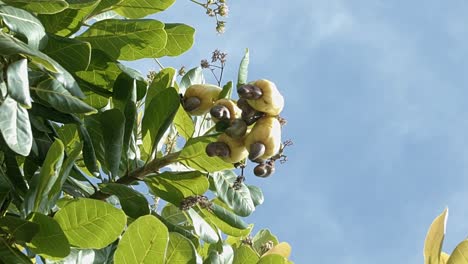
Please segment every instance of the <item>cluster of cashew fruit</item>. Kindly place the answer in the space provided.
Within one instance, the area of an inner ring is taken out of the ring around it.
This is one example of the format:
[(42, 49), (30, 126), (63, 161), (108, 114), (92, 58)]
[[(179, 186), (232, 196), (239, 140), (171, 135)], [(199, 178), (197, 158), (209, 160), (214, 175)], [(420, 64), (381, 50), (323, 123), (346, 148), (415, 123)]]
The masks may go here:
[(222, 90), (220, 87), (212, 85), (192, 85), (187, 89), (183, 99), (183, 107), (190, 115), (202, 115), (209, 112), (213, 120), (217, 123), (221, 122), (224, 132), (219, 136), (217, 141), (207, 145), (206, 150), (207, 155), (211, 157), (217, 156), (227, 162), (236, 164), (247, 158), (259, 164), (254, 169), (254, 175), (261, 177), (267, 177), (275, 171), (273, 158), (281, 149), (281, 126), (278, 116), (284, 107), (284, 99), (277, 89), (274, 83), (267, 80), (258, 80), (251, 83), (240, 86), (237, 90), (240, 99), (236, 102), (229, 99), (217, 99)]

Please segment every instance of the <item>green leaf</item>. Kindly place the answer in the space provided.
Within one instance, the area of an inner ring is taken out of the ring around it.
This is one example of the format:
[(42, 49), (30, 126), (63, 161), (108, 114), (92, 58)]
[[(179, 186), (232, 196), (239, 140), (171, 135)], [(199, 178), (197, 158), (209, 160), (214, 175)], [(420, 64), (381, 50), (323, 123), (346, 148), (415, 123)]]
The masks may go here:
[(178, 56), (190, 49), (194, 43), (194, 39), (195, 29), (187, 25), (183, 24), (165, 24), (165, 30), (167, 34), (167, 41), (165, 47), (161, 50), (154, 56), (157, 57), (169, 56), (171, 57)]
[(2, 238), (0, 238), (0, 262), (5, 263), (26, 264), (32, 264), (31, 260), (28, 259), (21, 251), (16, 248), (14, 248)]
[(204, 263), (215, 264), (230, 264), (233, 262), (234, 254), (233, 250), (231, 246), (227, 244), (222, 244), (220, 249), (219, 250), (211, 250), (209, 253), (208, 257), (205, 261)]
[[(96, 162), (96, 159), (101, 163), (101, 165), (106, 163), (105, 158), (105, 154), (104, 141), (103, 137), (101, 119), (99, 114), (92, 115), (84, 117), (86, 131), (88, 132), (92, 144), (93, 150), (89, 149), (88, 152), (89, 158), (89, 162)], [(99, 172), (99, 170), (92, 170), (88, 168), (89, 171)], [(86, 145), (84, 145), (83, 153), (85, 153)], [(106, 172), (108, 173), (106, 167), (102, 167)], [(89, 164), (87, 167), (90, 165), (94, 166), (94, 164)], [(92, 155), (94, 152), (94, 157)], [(96, 168), (98, 168), (96, 163)]]
[(12, 151), (8, 150), (4, 152), (4, 160), (6, 167), (6, 175), (8, 179), (9, 187), (10, 188), (12, 189), (12, 193), (18, 194), (22, 196), (27, 192), (28, 188), (28, 187), (25, 182), (25, 178), (24, 178), (17, 161), (16, 156)]
[(446, 224), (448, 216), (448, 208), (447, 208), (437, 217), (436, 217), (432, 223), (426, 236), (424, 247), (424, 264), (430, 264), (439, 263), (440, 256), (443, 242), (445, 236)]
[(263, 246), (271, 241), (273, 244), (273, 246), (277, 245), (279, 242), (276, 236), (271, 233), (268, 229), (262, 229), (254, 236), (253, 241), (253, 246), (257, 253), (263, 253), (262, 250), (262, 246)]
[(104, 112), (100, 115), (101, 128), (103, 137), (105, 153), (105, 159), (107, 168), (110, 172), (113, 178), (119, 175), (119, 167), (121, 159), (122, 154), (124, 131), (125, 122), (125, 118), (121, 111), (117, 109), (112, 109)]
[(68, 156), (63, 163), (59, 173), (59, 175), (49, 192), (48, 196), (49, 204), (53, 206), (59, 198), (61, 194), (63, 186), (69, 175), (71, 170), (75, 164), (75, 162), (80, 154), (82, 149), (83, 144), (79, 141), (72, 149), (68, 154)]
[(30, 242), (35, 235), (39, 232), (39, 225), (22, 219), (18, 217), (15, 217), (6, 215), (0, 218), (0, 228), (4, 231), (8, 233), (12, 236), (17, 240), (23, 242)]
[(273, 254), (269, 255), (267, 255), (262, 257), (257, 263), (258, 264), (285, 264), (287, 263), (287, 259), (279, 255)]
[(31, 108), (31, 100), (29, 88), (27, 61), (26, 59), (21, 59), (14, 62), (9, 65), (7, 69), (7, 79), (9, 95), (24, 107), (28, 109)]
[(131, 140), (137, 119), (137, 112), (136, 99), (137, 101), (136, 80), (130, 77), (125, 73), (121, 73), (118, 77), (114, 84), (113, 99), (114, 107), (118, 109), (124, 113), (125, 121), (124, 133), (123, 142), (123, 148), (124, 152), (125, 160), (127, 160), (127, 155), (129, 148)]
[(33, 101), (32, 106), (32, 108), (28, 111), (33, 115), (38, 116), (47, 119), (60, 123), (67, 124), (81, 124), (82, 122), (77, 116), (60, 112), (52, 108), (47, 107), (41, 104), (34, 102)]
[(114, 6), (118, 7), (114, 11), (119, 14), (125, 17), (130, 18), (142, 18), (147, 16), (153, 14), (163, 11), (170, 7), (176, 0), (159, 0), (155, 1), (139, 0), (124, 0)]
[(251, 196), (253, 202), (255, 207), (256, 207), (259, 205), (263, 204), (264, 200), (263, 192), (262, 191), (259, 187), (251, 185), (247, 185), (248, 188), (250, 192)]
[(127, 215), (135, 219), (141, 216), (146, 215), (150, 213), (149, 206), (148, 202), (144, 195), (137, 191), (131, 188), (121, 184), (113, 183), (108, 183), (101, 186), (101, 191), (112, 195), (116, 195), (119, 199), (122, 209)]
[(54, 260), (61, 259), (67, 256), (70, 252), (70, 245), (64, 233), (58, 223), (52, 218), (42, 214), (38, 213), (32, 213), (28, 218), (28, 220), (39, 225), (39, 233), (35, 235), (31, 242), (27, 244), (30, 249), (35, 253), (45, 258)]
[(111, 58), (103, 51), (96, 49), (92, 49), (91, 54), (91, 60), (89, 65), (86, 70), (76, 72), (76, 75), (81, 79), (85, 81), (108, 90), (112, 90), (114, 82), (122, 71), (119, 67), (118, 62)]
[(46, 214), (54, 206), (49, 204), (49, 193), (52, 189), (53, 186), (59, 177), (59, 173), (61, 168), (64, 157), (64, 146), (60, 139), (56, 139), (48, 151), (39, 175), (33, 177), (34, 181), (26, 196), (25, 203), (25, 208), (27, 213), (32, 212), (40, 212)]
[(85, 125), (80, 124), (78, 127), (79, 134), (80, 138), (83, 143), (83, 152), (82, 154), (85, 165), (88, 170), (95, 176), (99, 174), (99, 169), (95, 152), (95, 150), (92, 139), (91, 138)]
[(83, 263), (90, 264), (108, 264), (112, 263), (111, 258), (112, 260), (115, 245), (111, 245), (103, 249), (98, 250), (86, 249), (80, 249), (72, 248), (70, 254), (65, 258), (61, 260), (57, 261), (53, 261), (46, 259), (45, 264), (79, 264)]
[(230, 81), (224, 85), (220, 94), (219, 93), (218, 99), (229, 98), (227, 99), (231, 98), (232, 93), (232, 89), (233, 85), (232, 81)]
[(180, 106), (178, 110), (174, 119), (174, 125), (181, 136), (185, 138), (187, 140), (191, 138), (195, 130), (194, 124), (192, 119), (188, 113), (184, 110), (182, 106)]
[(112, 59), (129, 60), (135, 60), (145, 58), (154, 58), (158, 51), (165, 47), (167, 40), (167, 35), (164, 29), (164, 24), (156, 20), (145, 19), (131, 20), (106, 19), (95, 23), (86, 31), (78, 37), (78, 39), (89, 42), (93, 47), (106, 52)]
[(155, 217), (151, 215), (143, 216), (134, 221), (128, 228), (122, 237), (115, 253), (114, 260), (115, 264), (128, 263), (138, 263), (145, 264), (143, 263), (153, 264), (164, 263), (166, 248), (168, 243), (169, 235), (167, 228), (164, 224)]
[(284, 242), (282, 242), (274, 246), (265, 253), (262, 255), (264, 256), (272, 254), (274, 254), (282, 256), (287, 259), (290, 256), (291, 252), (291, 247), (288, 243)]
[(242, 60), (241, 61), (239, 68), (238, 77), (237, 87), (238, 87), (247, 83), (248, 75), (249, 56), (249, 49), (246, 49), (245, 54)]
[(76, 125), (74, 124), (64, 124), (66, 125), (58, 126), (60, 125), (54, 126), (58, 136), (64, 145), (65, 146), (65, 150), (68, 151), (74, 147), (76, 143), (80, 141), (78, 134), (78, 130)]
[(161, 92), (166, 89), (174, 86), (176, 71), (174, 68), (165, 68), (158, 72), (152, 81), (148, 89), (146, 98), (145, 99), (145, 108), (149, 107), (150, 104), (154, 97)]
[(19, 8), (24, 9), (30, 12), (41, 14), (51, 14), (59, 12), (67, 8), (69, 4), (64, 0), (33, 0), (35, 1), (27, 0), (1, 0), (5, 3)]
[(179, 161), (185, 165), (197, 170), (200, 170), (206, 172), (213, 172), (222, 170), (227, 169), (232, 169), (233, 165), (224, 161), (218, 157), (209, 157), (205, 151), (206, 147), (209, 143), (217, 141), (217, 136), (203, 136), (189, 139), (185, 145), (179, 157)]
[(22, 107), (14, 100), (10, 97), (7, 97), (0, 105), (0, 131), (6, 143), (10, 149), (17, 153), (21, 155), (26, 156), (30, 153), (32, 145), (32, 134), (31, 127), (27, 110)]
[(159, 93), (158, 96), (154, 97), (149, 106), (145, 111), (142, 122), (142, 134), (144, 139), (147, 135), (151, 139), (152, 147), (152, 152), (154, 152), (158, 143), (172, 122), (179, 107), (180, 103), (180, 99), (179, 95), (174, 88), (168, 88)]
[[(199, 213), (207, 222), (213, 226), (215, 226), (224, 233), (231, 236), (236, 237), (244, 237), (249, 235), (253, 226), (253, 225), (248, 226), (237, 216), (230, 212), (225, 209), (227, 213), (223, 215), (216, 215), (215, 213), (205, 209), (202, 209)], [(245, 228), (238, 228), (233, 226), (245, 225)], [(219, 208), (216, 209), (220, 210)]]
[(91, 17), (96, 16), (97, 14), (105, 12), (112, 9), (113, 7), (124, 0), (101, 0), (97, 7), (95, 8), (90, 16)]
[(237, 177), (237, 175), (232, 171), (227, 171), (217, 172), (212, 175), (215, 188), (218, 195), (237, 215), (243, 216), (247, 216), (251, 214), (255, 209), (255, 207), (249, 190), (245, 184), (241, 184), (240, 188), (236, 190), (232, 187)]
[(178, 233), (170, 232), (169, 235), (169, 242), (166, 253), (166, 258), (165, 263), (169, 264), (174, 263), (180, 263), (193, 264), (197, 263), (196, 260), (196, 252), (194, 247), (190, 240)]
[(190, 209), (186, 211), (190, 217), (191, 218), (195, 233), (204, 241), (207, 243), (214, 243), (218, 242), (219, 238), (217, 233), (193, 208), (190, 208)]
[[(230, 211), (215, 203), (214, 202), (210, 208), (212, 214), (232, 227), (236, 228), (237, 229), (246, 229), (250, 227), (238, 216), (234, 214)], [(229, 235), (233, 235), (235, 234), (231, 234), (225, 233)]]
[(35, 49), (40, 49), (46, 45), (47, 39), (44, 28), (41, 23), (38, 19), (28, 12), (24, 10), (10, 6), (0, 5), (0, 16), (5, 24), (11, 31), (16, 33), (27, 39), (29, 46)]
[[(452, 253), (449, 258), (447, 262), (447, 264), (468, 264), (468, 240), (466, 240), (457, 245), (457, 246)], [(433, 263), (437, 263), (439, 262), (435, 262)]]
[(161, 213), (161, 216), (167, 221), (175, 225), (179, 225), (187, 223), (187, 218), (185, 214), (178, 207), (171, 203), (167, 203), (164, 207)]
[(81, 198), (76, 201), (69, 203), (55, 214), (54, 218), (60, 225), (71, 244), (77, 247), (84, 248), (95, 248), (97, 249), (105, 247), (117, 239), (126, 226), (126, 216), (124, 212), (105, 202), (86, 198)]
[(251, 247), (247, 245), (241, 245), (240, 247), (234, 250), (234, 257), (233, 264), (255, 264), (259, 261), (259, 257)]
[(91, 46), (89, 43), (81, 41), (74, 39), (66, 38), (50, 34), (48, 40), (47, 45), (43, 51), (45, 53), (63, 66), (67, 70), (71, 72), (83, 71), (87, 69), (91, 59)]
[(182, 200), (190, 196), (201, 195), (205, 193), (208, 189), (209, 185), (208, 179), (198, 171), (182, 172), (167, 172), (167, 171), (160, 174), (155, 174), (145, 177), (144, 181), (155, 194), (163, 199), (176, 205), (179, 205)]
[(72, 95), (58, 80), (49, 78), (41, 82), (40, 82), (36, 88), (30, 88), (37, 92), (36, 93), (39, 97), (47, 102), (52, 106), (58, 110), (67, 113), (81, 113), (88, 114), (97, 112), (97, 110), (90, 106), (85, 103), (78, 98)]
[(201, 84), (205, 83), (205, 80), (203, 74), (203, 70), (201, 67), (197, 67), (188, 71), (182, 78), (180, 82), (179, 87), (180, 91), (183, 92), (191, 85), (196, 84)]
[(85, 7), (77, 9), (73, 9), (69, 8), (62, 11), (58, 13), (52, 14), (46, 15), (48, 14), (39, 15), (39, 18), (44, 26), (47, 32), (56, 35), (65, 37), (75, 33), (82, 27), (83, 23), (94, 9), (98, 5), (100, 1), (96, 0), (92, 0), (92, 5), (88, 5)]
[(0, 55), (4, 55), (9, 56), (11, 55), (22, 54), (26, 56), (30, 59), (32, 63), (36, 65), (40, 68), (46, 68), (72, 95), (82, 98), (84, 95), (81, 91), (78, 85), (72, 75), (67, 71), (59, 64), (49, 57), (43, 53), (36, 50), (24, 43), (11, 36), (0, 31)]
[(67, 0), (69, 4), (69, 8), (72, 9), (81, 9), (86, 7), (93, 6), (97, 3), (95, 2), (100, 2), (100, 0)]

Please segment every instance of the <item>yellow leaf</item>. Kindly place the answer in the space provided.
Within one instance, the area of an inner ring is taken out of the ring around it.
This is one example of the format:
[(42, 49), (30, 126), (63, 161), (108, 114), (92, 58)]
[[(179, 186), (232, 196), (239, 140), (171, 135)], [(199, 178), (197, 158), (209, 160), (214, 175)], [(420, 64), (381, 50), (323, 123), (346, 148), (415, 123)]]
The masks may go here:
[(288, 259), (291, 253), (291, 247), (288, 243), (284, 242), (281, 242), (266, 252), (263, 256), (274, 254), (280, 255)]
[(468, 240), (466, 240), (457, 245), (457, 246), (454, 250), (450, 256), (449, 260), (448, 258), (447, 264), (468, 264)]
[(442, 252), (440, 258), (440, 264), (447, 264), (448, 260), (450, 256), (450, 255), (444, 252)]
[(440, 264), (440, 258), (443, 241), (445, 235), (446, 227), (446, 223), (448, 215), (448, 207), (439, 216), (435, 218), (430, 227), (425, 240), (424, 249), (424, 264)]

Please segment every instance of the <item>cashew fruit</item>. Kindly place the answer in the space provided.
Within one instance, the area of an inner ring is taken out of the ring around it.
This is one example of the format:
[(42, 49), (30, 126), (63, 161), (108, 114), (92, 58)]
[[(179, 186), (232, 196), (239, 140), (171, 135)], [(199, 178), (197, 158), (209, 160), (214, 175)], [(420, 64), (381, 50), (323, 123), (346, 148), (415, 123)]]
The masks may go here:
[(278, 153), (281, 145), (281, 126), (279, 120), (275, 117), (271, 117), (267, 116), (258, 120), (255, 124), (250, 132), (246, 137), (244, 142), (247, 149), (249, 153), (249, 159), (253, 161), (266, 160), (271, 157)]
[(231, 163), (235, 163), (239, 162), (244, 159), (248, 156), (248, 152), (244, 145), (244, 138), (236, 139), (232, 138), (227, 135), (223, 133), (218, 138), (217, 142), (213, 142), (207, 145), (206, 152), (208, 156), (218, 156), (226, 162)]
[(214, 122), (218, 122), (220, 120), (227, 120), (232, 121), (237, 118), (241, 116), (241, 110), (236, 104), (236, 103), (231, 100), (227, 99), (218, 99), (214, 104), (210, 111), (212, 118)]
[(184, 95), (183, 102), (183, 106), (186, 111), (191, 115), (202, 115), (207, 113), (213, 106), (219, 95), (222, 90), (220, 87), (214, 85), (206, 84), (198, 84), (188, 87)]
[(245, 85), (241, 86), (237, 90), (240, 98), (246, 99), (249, 105), (256, 110), (263, 112), (271, 116), (277, 116), (282, 110), (284, 106), (284, 99), (273, 82), (263, 79), (261, 79)]

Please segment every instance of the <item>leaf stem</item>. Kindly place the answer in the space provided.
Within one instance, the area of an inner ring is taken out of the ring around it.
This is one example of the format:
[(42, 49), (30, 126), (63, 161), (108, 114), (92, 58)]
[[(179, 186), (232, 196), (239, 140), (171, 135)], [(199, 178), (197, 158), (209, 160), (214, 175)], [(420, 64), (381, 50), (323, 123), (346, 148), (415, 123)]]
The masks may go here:
[(193, 0), (189, 0), (192, 2), (205, 8), (206, 8), (206, 5), (197, 1)]

